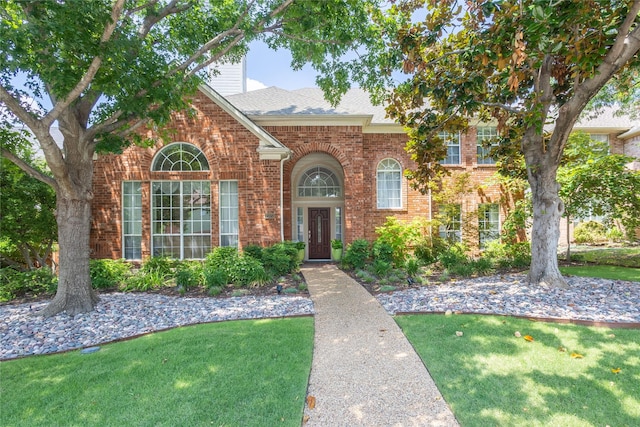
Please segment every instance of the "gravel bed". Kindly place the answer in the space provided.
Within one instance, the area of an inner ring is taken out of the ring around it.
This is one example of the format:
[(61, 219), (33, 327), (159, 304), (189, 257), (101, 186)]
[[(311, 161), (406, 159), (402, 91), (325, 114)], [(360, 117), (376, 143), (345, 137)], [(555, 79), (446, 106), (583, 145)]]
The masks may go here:
[[(71, 317), (63, 313), (46, 319), (37, 314), (46, 306), (47, 301), (14, 305), (10, 304), (0, 306), (0, 360), (38, 354), (46, 354), (88, 347), (164, 329), (198, 323), (242, 319), (271, 318), (314, 314), (313, 302), (307, 297), (281, 295), (267, 296), (250, 296), (227, 298), (190, 298), (151, 294), (113, 293), (101, 295), (101, 300), (94, 312)], [(640, 323), (640, 283), (590, 278), (568, 277), (569, 290), (527, 285), (525, 275), (515, 274), (454, 281), (376, 295), (378, 300), (389, 314), (412, 312), (457, 312), (499, 314), (543, 318), (569, 319), (599, 322)]]
[(249, 296), (220, 299), (214, 298), (192, 298), (176, 297), (154, 294), (112, 293), (101, 295), (95, 311), (71, 317), (64, 313), (48, 318), (37, 315), (49, 302), (42, 302), (0, 306), (0, 360), (30, 355), (52, 353), (88, 347), (164, 329), (191, 324), (229, 320), (281, 317), (313, 314), (313, 304), (309, 298), (296, 296)]
[(410, 312), (457, 312), (511, 315), (538, 318), (550, 318), (580, 320), (595, 322), (630, 323), (640, 323), (640, 283), (596, 278), (568, 277), (569, 289), (563, 289), (529, 285), (524, 274), (493, 276), (436, 284), (378, 295), (377, 299), (390, 314)]

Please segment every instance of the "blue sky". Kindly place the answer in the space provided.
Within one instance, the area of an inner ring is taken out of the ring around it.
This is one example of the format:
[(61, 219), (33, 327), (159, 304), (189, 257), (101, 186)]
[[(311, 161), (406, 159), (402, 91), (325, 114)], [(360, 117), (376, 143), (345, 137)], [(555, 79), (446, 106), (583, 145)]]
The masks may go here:
[(255, 42), (251, 44), (250, 50), (246, 58), (247, 77), (248, 79), (247, 89), (250, 90), (262, 87), (261, 84), (265, 87), (276, 86), (283, 89), (298, 89), (308, 87), (316, 87), (315, 80), (316, 72), (309, 66), (305, 66), (301, 71), (295, 71), (291, 69), (291, 54), (286, 50), (273, 51), (261, 42)]

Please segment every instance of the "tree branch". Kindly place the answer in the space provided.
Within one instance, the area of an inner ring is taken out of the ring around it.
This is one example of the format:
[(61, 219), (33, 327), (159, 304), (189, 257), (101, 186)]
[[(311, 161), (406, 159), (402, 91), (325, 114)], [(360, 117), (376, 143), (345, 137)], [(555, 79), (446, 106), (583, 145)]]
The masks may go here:
[(55, 180), (39, 171), (23, 160), (4, 148), (0, 148), (0, 152), (1, 156), (6, 158), (12, 162), (28, 175), (38, 180), (55, 188), (56, 184)]
[[(42, 124), (48, 128), (59, 116), (61, 112), (69, 106), (72, 102), (78, 98), (81, 94), (90, 84), (94, 78), (102, 63), (102, 57), (98, 55), (94, 57), (89, 67), (83, 76), (74, 88), (69, 93), (64, 100), (55, 104), (53, 109), (42, 118)], [(106, 25), (100, 40), (101, 43), (108, 41), (111, 37), (117, 25), (118, 20), (123, 10), (125, 0), (116, 0), (112, 8), (111, 15), (111, 22)]]
[[(158, 14), (150, 14), (146, 16), (143, 23), (138, 32), (138, 36), (141, 38), (145, 38), (154, 26), (168, 16), (172, 14), (177, 14), (187, 10), (192, 7), (193, 3), (189, 2), (182, 6), (181, 7), (177, 6), (180, 0), (172, 0), (169, 4), (164, 7)], [(156, 0), (145, 5), (148, 7), (157, 4)], [(135, 11), (142, 10), (142, 6), (139, 8), (133, 10)]]
[(479, 101), (480, 104), (487, 107), (496, 107), (504, 110), (511, 113), (520, 115), (520, 114), (524, 113), (524, 111), (508, 105), (506, 104), (494, 102), (487, 102)]

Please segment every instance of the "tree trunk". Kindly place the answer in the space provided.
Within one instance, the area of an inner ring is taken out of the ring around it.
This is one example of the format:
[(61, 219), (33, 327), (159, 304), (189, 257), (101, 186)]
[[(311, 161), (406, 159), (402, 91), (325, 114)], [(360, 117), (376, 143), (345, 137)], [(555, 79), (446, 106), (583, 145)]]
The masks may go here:
[(558, 194), (559, 186), (556, 180), (557, 165), (550, 164), (552, 158), (547, 156), (534, 163), (537, 167), (528, 167), (528, 176), (532, 192), (533, 212), (533, 223), (531, 239), (531, 250), (532, 260), (528, 280), (530, 284), (535, 284), (566, 288), (568, 285), (559, 270), (557, 253), (560, 230), (560, 220), (564, 211), (564, 205)]
[(42, 314), (47, 317), (64, 311), (71, 316), (78, 314), (92, 311), (99, 300), (92, 288), (89, 270), (89, 244), (91, 220), (91, 199), (77, 200), (70, 200), (58, 191), (57, 198), (57, 216), (59, 247), (59, 264), (58, 287), (55, 297), (43, 311)]

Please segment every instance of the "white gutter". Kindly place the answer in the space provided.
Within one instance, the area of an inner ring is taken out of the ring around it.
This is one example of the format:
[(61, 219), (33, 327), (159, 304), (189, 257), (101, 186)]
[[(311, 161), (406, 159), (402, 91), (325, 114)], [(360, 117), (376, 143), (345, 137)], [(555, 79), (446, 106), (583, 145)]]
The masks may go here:
[(280, 160), (280, 226), (281, 240), (283, 243), (285, 239), (284, 236), (284, 195), (283, 191), (284, 187), (283, 182), (284, 175), (283, 170), (284, 166), (284, 162), (291, 158), (291, 153), (289, 152), (286, 156)]

